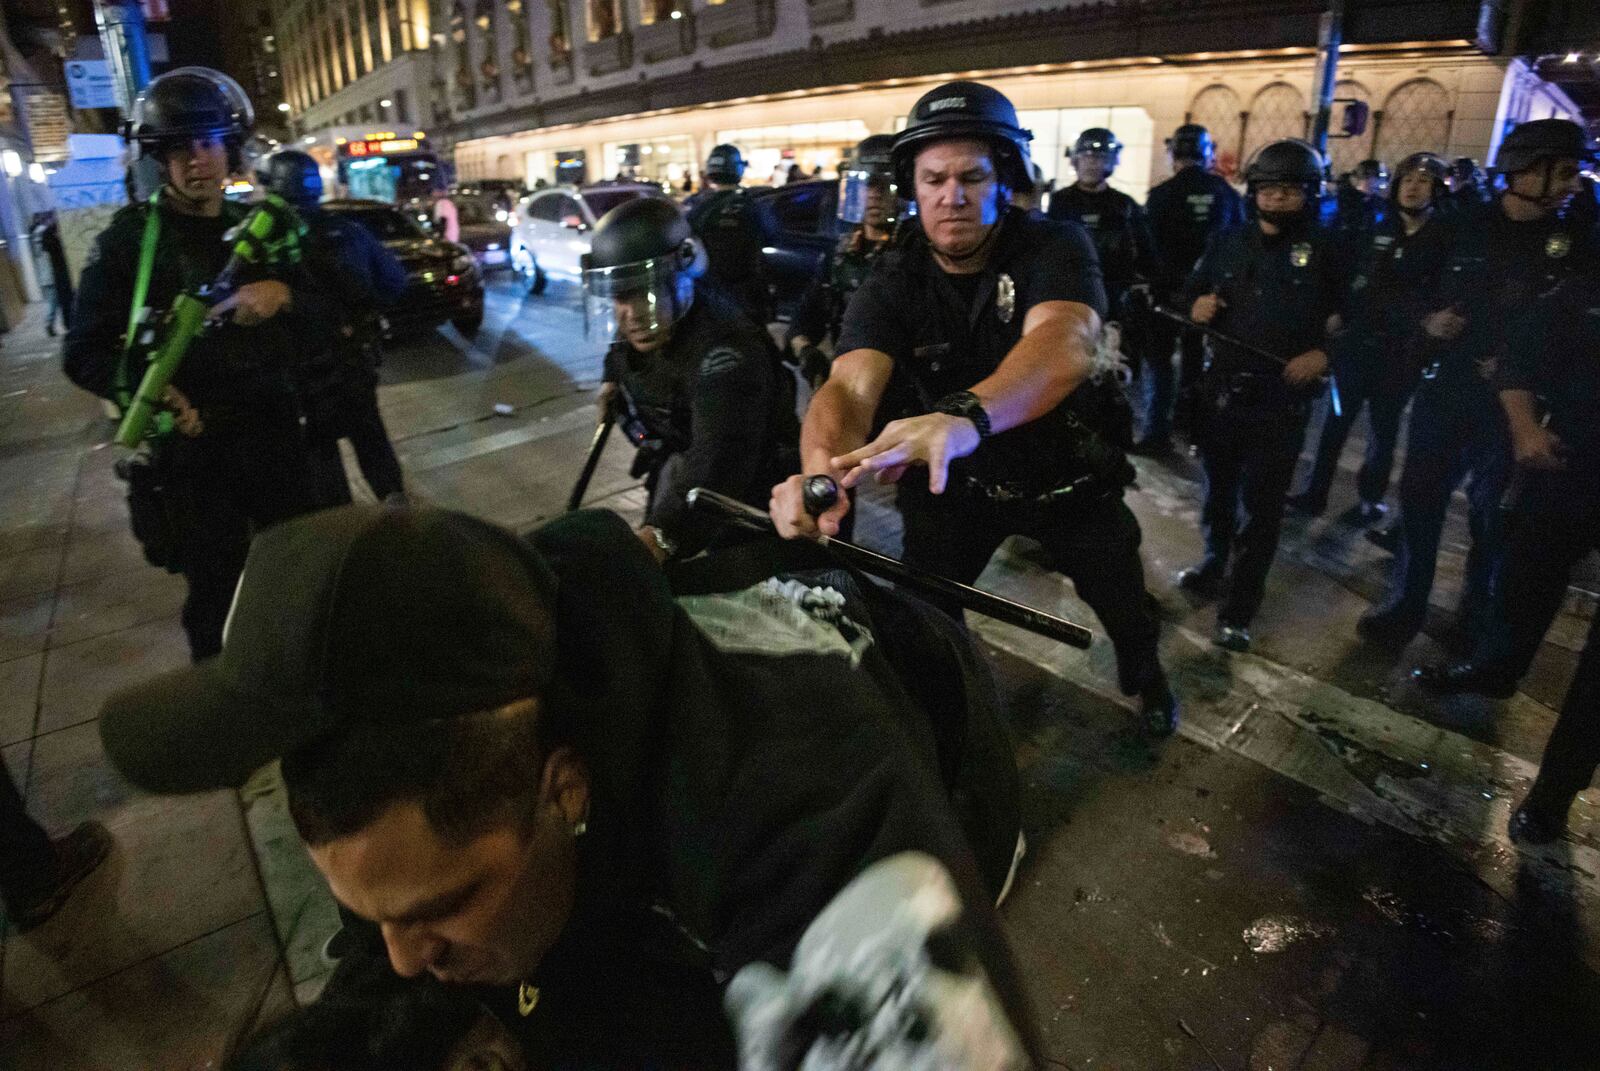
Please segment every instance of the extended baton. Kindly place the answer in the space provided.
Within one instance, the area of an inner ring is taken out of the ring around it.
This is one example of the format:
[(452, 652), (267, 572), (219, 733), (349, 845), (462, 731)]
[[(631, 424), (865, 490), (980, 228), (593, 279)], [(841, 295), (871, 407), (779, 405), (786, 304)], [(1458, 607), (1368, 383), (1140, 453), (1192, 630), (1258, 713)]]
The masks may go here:
[(584, 465), (569, 498), (567, 507), (568, 513), (578, 509), (595, 472), (607, 441), (615, 423), (615, 418), (608, 415), (595, 429)]
[[(893, 580), (921, 593), (955, 600), (965, 609), (1078, 648), (1089, 648), (1093, 633), (1083, 626), (982, 590), (906, 564), (898, 560), (836, 538), (821, 536), (819, 542), (845, 564), (866, 573)], [(774, 530), (769, 514), (737, 500), (702, 487), (688, 491), (687, 500), (691, 508), (716, 512), (729, 521), (755, 531), (771, 534)], [(808, 495), (808, 509), (814, 499)]]
[[(1151, 310), (1156, 314), (1191, 329), (1199, 331), (1225, 344), (1236, 348), (1250, 355), (1270, 362), (1281, 368), (1289, 363), (1288, 359), (1244, 341), (1210, 326), (1196, 321), (1182, 313), (1162, 305), (1152, 305)], [(1330, 371), (1327, 376), (1330, 393), (1330, 404), (1335, 417), (1343, 417), (1342, 399), (1336, 376)]]

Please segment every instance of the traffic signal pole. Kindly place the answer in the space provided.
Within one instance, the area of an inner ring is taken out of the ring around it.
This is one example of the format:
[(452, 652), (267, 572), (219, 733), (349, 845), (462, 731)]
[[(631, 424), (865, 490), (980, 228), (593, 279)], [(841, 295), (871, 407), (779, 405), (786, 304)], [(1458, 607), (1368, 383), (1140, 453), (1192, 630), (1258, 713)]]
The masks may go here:
[(1317, 70), (1313, 94), (1317, 108), (1313, 123), (1310, 140), (1325, 161), (1328, 157), (1328, 142), (1331, 123), (1340, 46), (1342, 42), (1342, 22), (1344, 11), (1344, 0), (1329, 0), (1329, 9), (1320, 17)]

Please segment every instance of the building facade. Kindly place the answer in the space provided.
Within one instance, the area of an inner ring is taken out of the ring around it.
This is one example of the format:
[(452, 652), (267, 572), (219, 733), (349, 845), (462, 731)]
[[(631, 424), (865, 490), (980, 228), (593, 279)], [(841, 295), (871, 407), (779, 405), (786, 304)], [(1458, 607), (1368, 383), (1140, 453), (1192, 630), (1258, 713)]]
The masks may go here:
[(413, 128), (428, 121), (434, 68), (432, 25), (428, 0), (285, 0), (273, 6), (273, 21), (285, 102), (293, 132), (301, 137), (334, 127)]

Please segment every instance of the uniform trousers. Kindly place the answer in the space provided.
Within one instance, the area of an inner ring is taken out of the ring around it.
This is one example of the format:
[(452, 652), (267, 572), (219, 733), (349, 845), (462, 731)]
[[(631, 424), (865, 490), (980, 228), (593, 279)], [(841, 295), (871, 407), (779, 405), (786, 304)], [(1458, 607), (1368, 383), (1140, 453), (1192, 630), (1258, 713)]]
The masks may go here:
[(53, 847), (44, 830), (26, 813), (23, 798), (4, 765), (0, 763), (0, 900), (14, 905), (32, 899), (56, 878), (56, 861)]
[[(1205, 356), (1203, 335), (1199, 331), (1187, 330), (1168, 318), (1152, 315), (1147, 317), (1144, 331), (1148, 357), (1141, 372), (1141, 391), (1145, 406), (1145, 424), (1142, 438), (1158, 440), (1170, 438), (1176, 421), (1182, 426), (1191, 414), (1178, 411), (1181, 394), (1194, 390), (1201, 376)], [(1174, 350), (1179, 349), (1175, 365)]]
[(1357, 489), (1361, 502), (1381, 502), (1388, 491), (1402, 416), (1417, 381), (1410, 362), (1400, 353), (1376, 346), (1362, 346), (1346, 359), (1336, 360), (1334, 369), (1342, 410), (1337, 416), (1330, 406), (1322, 426), (1312, 471), (1304, 493), (1320, 508), (1325, 505), (1346, 439), (1363, 406), (1367, 407), (1370, 422), (1363, 463), (1357, 475)]
[(318, 503), (327, 507), (351, 502), (348, 482), (338, 444), (340, 439), (350, 439), (361, 474), (377, 499), (381, 501), (404, 490), (403, 472), (378, 406), (375, 386), (362, 389), (352, 389), (341, 395), (339, 416), (331, 424), (308, 426), (307, 435), (316, 477)]
[(1200, 415), (1199, 442), (1204, 481), (1201, 520), (1206, 549), (1206, 567), (1228, 573), (1227, 591), (1216, 616), (1221, 626), (1248, 628), (1264, 598), (1267, 576), (1279, 544), (1285, 503), (1305, 434), (1310, 405), (1299, 401), (1253, 405), (1218, 405), (1213, 397)]
[(1393, 569), (1390, 592), (1379, 613), (1418, 626), (1424, 621), (1436, 571), (1438, 550), (1451, 496), (1464, 479), (1468, 481), (1470, 547), (1466, 563), (1463, 592), (1458, 612), (1462, 624), (1476, 636), (1492, 625), (1502, 557), (1502, 500), (1512, 473), (1511, 456), (1504, 414), (1487, 386), (1450, 384), (1425, 380), (1416, 395), (1400, 487), (1401, 538)]
[[(1080, 597), (1095, 611), (1116, 650), (1120, 690), (1128, 696), (1165, 682), (1157, 655), (1161, 620), (1146, 589), (1139, 549), (1142, 537), (1138, 522), (1118, 493), (1045, 507), (1025, 503), (1001, 504), (962, 495), (953, 488), (941, 497), (930, 494), (925, 484), (903, 483), (898, 499), (904, 522), (904, 562), (969, 585), (977, 579), (1003, 540), (1016, 534), (1039, 542), (1052, 567), (1070, 579)], [(961, 621), (961, 608), (952, 600), (941, 600), (930, 595), (923, 597)]]

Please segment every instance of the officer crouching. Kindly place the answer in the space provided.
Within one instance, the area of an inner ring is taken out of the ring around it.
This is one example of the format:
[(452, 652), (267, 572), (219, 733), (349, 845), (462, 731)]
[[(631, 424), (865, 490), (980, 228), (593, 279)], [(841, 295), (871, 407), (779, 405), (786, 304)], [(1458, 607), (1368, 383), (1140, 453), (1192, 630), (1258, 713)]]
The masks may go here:
[(350, 439), (362, 476), (378, 500), (404, 500), (403, 474), (377, 402), (378, 366), (381, 362), (381, 310), (399, 300), (408, 282), (399, 260), (363, 225), (321, 210), (323, 183), (317, 162), (306, 153), (287, 149), (269, 156), (258, 178), (265, 189), (294, 206), (308, 227), (306, 259), (310, 275), (331, 291), (338, 304), (338, 325), (327, 350), (302, 364), (298, 375), (307, 439), (317, 477), (319, 506), (346, 504), (352, 499), (338, 444), (340, 439)]
[(1207, 336), (1208, 360), (1198, 438), (1204, 473), (1204, 560), (1179, 574), (1179, 586), (1203, 595), (1222, 594), (1214, 642), (1228, 650), (1248, 650), (1251, 624), (1264, 598), (1267, 575), (1278, 546), (1285, 503), (1313, 401), (1330, 362), (1323, 348), (1328, 320), (1337, 308), (1345, 278), (1333, 234), (1318, 227), (1316, 220), (1324, 169), (1319, 153), (1306, 142), (1286, 138), (1263, 147), (1247, 168), (1247, 194), (1256, 219), (1219, 237), (1208, 250), (1186, 286), (1192, 319), (1245, 345)]
[[(297, 270), (259, 273), (209, 309), (210, 325), (194, 341), (162, 399), (171, 413), (162, 415), (148, 455), (126, 459), (133, 526), (151, 562), (183, 574), (189, 588), (181, 618), (194, 659), (217, 654), (233, 593), (255, 532), (315, 508), (309, 462), (302, 437), (291, 371), (302, 354), (325, 346), (333, 303)], [(63, 353), (66, 374), (76, 384), (128, 409), (150, 355), (142, 340), (178, 298), (216, 280), (230, 260), (229, 232), (245, 220), (251, 208), (224, 200), (223, 183), (240, 166), (240, 148), (254, 117), (245, 92), (225, 74), (188, 66), (156, 77), (134, 104), (128, 139), (159, 163), (164, 184), (150, 201), (122, 208), (98, 239), (83, 275)]]
[(632, 475), (645, 477), (649, 499), (640, 537), (659, 560), (689, 556), (707, 547), (718, 533), (717, 522), (688, 509), (687, 491), (699, 486), (763, 506), (772, 484), (794, 470), (793, 445), (797, 436), (792, 375), (780, 365), (772, 340), (714, 288), (695, 285), (706, 269), (705, 251), (676, 205), (654, 198), (630, 201), (600, 219), (582, 266), (588, 326), (615, 341), (606, 356), (600, 405), (618, 418), (638, 450)]
[[(811, 401), (800, 438), (804, 473), (831, 475), (850, 488), (869, 475), (899, 483), (906, 563), (962, 582), (974, 581), (1004, 538), (1018, 533), (1036, 540), (1100, 618), (1116, 647), (1121, 690), (1140, 697), (1145, 724), (1156, 735), (1174, 731), (1179, 711), (1157, 657), (1159, 622), (1144, 586), (1138, 522), (1121, 500), (1132, 466), (1078, 414), (1075, 392), (1085, 393), (1105, 300), (1094, 249), (1081, 226), (1031, 218), (1008, 205), (1010, 189), (1031, 183), (1027, 151), (1031, 134), (1019, 126), (1012, 102), (988, 85), (953, 81), (923, 96), (892, 148), (897, 184), (916, 195), (919, 216), (905, 225), (904, 241), (878, 261), (846, 312), (831, 376)], [(816, 519), (806, 515), (799, 476), (773, 488), (772, 517), (785, 537), (836, 535), (850, 508), (848, 496)], [(867, 443), (884, 390), (896, 373), (914, 388), (923, 415), (893, 421)], [(926, 466), (926, 473), (900, 481), (910, 466)]]

